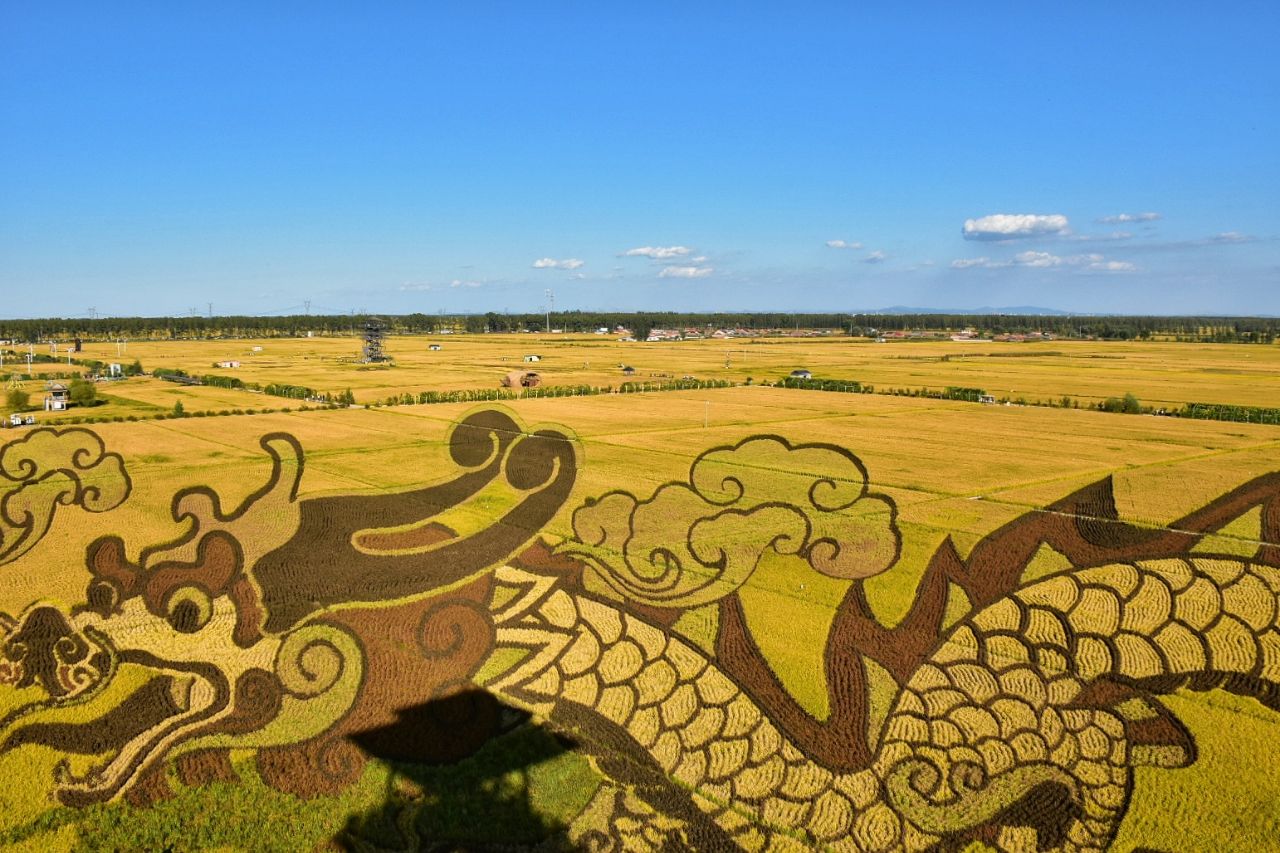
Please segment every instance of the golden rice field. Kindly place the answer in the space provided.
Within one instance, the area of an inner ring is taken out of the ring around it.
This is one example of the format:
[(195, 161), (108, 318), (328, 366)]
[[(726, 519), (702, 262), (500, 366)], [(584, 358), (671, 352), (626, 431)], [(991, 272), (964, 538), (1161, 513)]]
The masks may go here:
[[(635, 368), (635, 381), (657, 381), (658, 377), (774, 381), (797, 369), (809, 369), (815, 377), (857, 380), (880, 388), (943, 389), (948, 386), (981, 387), (996, 396), (1045, 402), (1069, 396), (1083, 405), (1130, 392), (1151, 407), (1177, 407), (1189, 402), (1274, 406), (1280, 401), (1280, 346), (1060, 341), (1029, 343), (979, 342), (892, 342), (881, 344), (845, 338), (780, 338), (709, 340), (666, 343), (620, 343), (609, 335), (442, 335), (389, 337), (386, 349), (396, 367), (379, 370), (355, 363), (360, 341), (346, 337), (208, 341), (134, 341), (122, 347), (106, 342), (85, 343), (83, 357), (109, 361), (140, 359), (146, 370), (162, 367), (237, 377), (248, 383), (286, 383), (335, 393), (350, 388), (360, 404), (407, 392), (495, 387), (508, 370), (535, 369), (548, 385), (620, 385), (622, 364)], [(141, 381), (114, 385), (109, 394), (140, 409), (169, 408), (179, 399), (186, 407), (241, 408), (267, 406), (257, 395), (228, 394), (212, 388), (187, 389)], [(240, 361), (238, 369), (213, 368), (219, 361)], [(37, 365), (37, 371), (66, 370), (64, 365)], [(521, 360), (534, 353), (543, 359), (528, 366)], [(41, 393), (40, 383), (28, 383), (33, 395)]]
[[(643, 499), (672, 481), (685, 481), (700, 452), (763, 434), (844, 448), (862, 460), (869, 490), (892, 500), (902, 544), (896, 567), (860, 581), (870, 616), (891, 627), (906, 618), (930, 559), (949, 536), (962, 558), (994, 530), (1110, 476), (1118, 517), (1145, 529), (1160, 530), (1252, 478), (1280, 469), (1280, 428), (1055, 408), (986, 406), (940, 400), (751, 387), (504, 402), (500, 405), (530, 430), (553, 425), (572, 437), (580, 461), (571, 497), (540, 528), (524, 532), (554, 545), (578, 536), (573, 512), (587, 499), (619, 488)], [(351, 339), (129, 343), (125, 359), (166, 367), (353, 392), (360, 404), (408, 391), (492, 387), (529, 352), (544, 356), (534, 368), (551, 384), (620, 384), (619, 363), (635, 366), (637, 381), (657, 376), (777, 380), (796, 367), (884, 387), (981, 387), (997, 395), (1049, 400), (1069, 395), (1083, 403), (1131, 392), (1150, 406), (1195, 401), (1274, 407), (1280, 400), (1280, 347), (1138, 343), (873, 343), (797, 339), (631, 344), (590, 336), (456, 336), (390, 338), (395, 368), (372, 370), (339, 360), (354, 353)], [(393, 847), (466, 833), (424, 804), (486, 798), (453, 785), (515, 785), (523, 798), (523, 828), (563, 826), (601, 800), (612, 770), (573, 751), (516, 745), (537, 754), (524, 775), (507, 771), (491, 749), (465, 760), (456, 776), (375, 761), (348, 788), (312, 799), (279, 793), (251, 760), (256, 741), (226, 739), (239, 781), (192, 782), (184, 765), (166, 770), (171, 796), (71, 809), (52, 800), (58, 749), (34, 744), (0, 749), (0, 844), (12, 849), (92, 849), (96, 836), (139, 846), (173, 838), (176, 848), (250, 848), (254, 822), (303, 826), (279, 849), (307, 849), (329, 843), (358, 849), (362, 839)], [(63, 610), (86, 599), (86, 550), (105, 534), (121, 535), (128, 560), (142, 561), (141, 548), (174, 539), (188, 527), (171, 517), (171, 499), (184, 488), (210, 486), (226, 512), (258, 494), (272, 467), (258, 439), (274, 431), (295, 435), (306, 455), (297, 498), (391, 494), (456, 477), (447, 435), (478, 404), (433, 404), (94, 424), (107, 450), (121, 455), (133, 489), (119, 507), (96, 515), (74, 506), (58, 509), (48, 536), (1, 570), (0, 613), (15, 617), (42, 601)], [(1131, 799), (1110, 850), (1263, 850), (1276, 843), (1280, 794), (1280, 715), (1251, 697), (1178, 688), (1162, 700), (1194, 738), (1197, 754), (1187, 767), (1137, 766)], [(820, 722), (833, 713), (823, 659), (838, 607), (854, 582), (773, 558), (761, 561), (734, 592), (759, 655), (798, 707)], [(98, 415), (167, 411), (180, 399), (188, 411), (297, 406), (299, 402), (213, 387), (191, 388), (144, 377), (110, 384)], [(485, 530), (523, 498), (520, 490), (487, 487), (438, 518), (459, 535)], [(1262, 511), (1254, 510), (1197, 544), (1196, 552), (1252, 558), (1264, 533)], [(666, 630), (707, 655), (715, 654), (717, 605), (692, 603)], [(1062, 555), (1045, 546), (1026, 569), (1025, 581), (1071, 568)], [(0, 729), (35, 694), (0, 683)], [(967, 849), (1018, 849), (1019, 830), (1007, 828)], [(763, 474), (770, 490), (791, 491), (800, 473), (774, 467)], [(200, 809), (216, 809), (230, 829), (196, 828)], [(123, 708), (125, 687), (146, 677), (130, 668), (111, 683)], [(112, 754), (75, 754), (70, 767), (79, 773)], [(487, 813), (479, 806), (465, 823), (484, 842)], [(115, 345), (88, 344), (84, 356), (115, 361)], [(403, 810), (369, 820), (392, 789)], [(52, 724), (74, 719), (71, 710), (33, 711)], [(892, 521), (878, 503), (863, 511), (876, 523)], [(587, 583), (586, 592), (610, 602), (617, 594)], [(213, 370), (212, 361), (240, 359), (236, 371)], [(1257, 673), (1280, 678), (1280, 656)], [(509, 808), (487, 831), (506, 833)], [(0, 432), (6, 445), (25, 433)], [(412, 818), (413, 833), (395, 822)]]

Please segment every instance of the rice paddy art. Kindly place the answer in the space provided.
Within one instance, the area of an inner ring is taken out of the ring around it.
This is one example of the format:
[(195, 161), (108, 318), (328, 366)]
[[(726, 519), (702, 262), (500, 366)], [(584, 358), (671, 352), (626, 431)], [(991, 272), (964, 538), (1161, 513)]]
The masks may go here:
[[(45, 601), (34, 583), (28, 606), (0, 617), (0, 754), (43, 799), (0, 819), (14, 840), (48, 814), (121, 807), (154, 808), (187, 792), (254, 783), (310, 801), (338, 798), (362, 781), (372, 760), (452, 766), (531, 720), (564, 734), (590, 763), (599, 780), (556, 839), (583, 849), (906, 850), (1109, 850), (1124, 824), (1140, 769), (1195, 766), (1197, 739), (1161, 698), (1177, 690), (1225, 689), (1280, 710), (1280, 472), (1253, 478), (1162, 529), (1123, 521), (1107, 478), (992, 530), (963, 555), (948, 537), (921, 570), (906, 617), (888, 625), (869, 606), (866, 583), (905, 570), (897, 507), (850, 448), (765, 434), (703, 451), (683, 477), (650, 490), (578, 494), (582, 447), (566, 428), (531, 428), (493, 407), (457, 420), (446, 437), (453, 469), (403, 493), (298, 497), (306, 453), (296, 437), (275, 432), (260, 439), (265, 479), (242, 499), (229, 501), (210, 487), (184, 488), (172, 497), (169, 513), (184, 533), (160, 544), (132, 542), (126, 524), (86, 548), (80, 601)], [(77, 512), (116, 512), (134, 488), (124, 460), (87, 429), (37, 430), (3, 449), (0, 471), (12, 484), (0, 505), (0, 573), (29, 564), (43, 536)], [(743, 604), (743, 592), (766, 567), (780, 565), (838, 590), (817, 672), (779, 667)], [(1205, 550), (1217, 531), (1256, 516), (1256, 546), (1249, 555)], [(425, 845), (419, 807), (408, 803), (397, 818), (404, 846)], [(798, 699), (791, 686), (806, 677), (825, 687), (825, 713)], [(572, 509), (572, 537), (555, 542), (544, 532), (555, 516)], [(483, 525), (458, 509), (486, 500)]]

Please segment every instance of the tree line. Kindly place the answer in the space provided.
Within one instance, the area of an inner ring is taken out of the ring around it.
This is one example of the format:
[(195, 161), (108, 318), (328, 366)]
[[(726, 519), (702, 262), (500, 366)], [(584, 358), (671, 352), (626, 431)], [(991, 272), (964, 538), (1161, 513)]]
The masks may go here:
[[(580, 333), (622, 327), (641, 340), (655, 328), (742, 329), (756, 330), (831, 329), (856, 337), (871, 337), (887, 331), (952, 331), (971, 327), (987, 334), (1045, 333), (1064, 338), (1092, 338), (1108, 340), (1143, 340), (1156, 336), (1201, 342), (1274, 343), (1280, 333), (1280, 318), (1212, 316), (1100, 316), (914, 313), (888, 314), (769, 312), (599, 312), (574, 310), (545, 313), (434, 314), (416, 313), (378, 317), (388, 334), (417, 334), (446, 331), (464, 333), (545, 332), (549, 318), (551, 328)], [(0, 319), (0, 338), (23, 344), (48, 340), (183, 339), (298, 336), (308, 334), (362, 336), (370, 314), (312, 315), (222, 316)]]
[(1145, 340), (1157, 336), (1197, 342), (1248, 343), (1273, 343), (1280, 334), (1280, 318), (1262, 317), (1197, 316), (1097, 316), (971, 314), (852, 314), (852, 333), (869, 336), (875, 332), (898, 331), (944, 331), (971, 328), (991, 334), (1024, 334), (1037, 332), (1063, 338), (1092, 338), (1106, 340)]

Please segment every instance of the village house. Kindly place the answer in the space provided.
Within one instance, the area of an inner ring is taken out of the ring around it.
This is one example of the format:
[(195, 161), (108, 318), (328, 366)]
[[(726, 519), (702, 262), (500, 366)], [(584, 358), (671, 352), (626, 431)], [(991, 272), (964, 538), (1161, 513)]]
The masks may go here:
[(681, 340), (681, 335), (679, 331), (668, 329), (652, 329), (646, 339), (647, 342), (671, 341), (676, 341)]
[(812, 378), (812, 375), (810, 371), (806, 369), (797, 369), (790, 372), (790, 377), (794, 379), (800, 379), (807, 380)]

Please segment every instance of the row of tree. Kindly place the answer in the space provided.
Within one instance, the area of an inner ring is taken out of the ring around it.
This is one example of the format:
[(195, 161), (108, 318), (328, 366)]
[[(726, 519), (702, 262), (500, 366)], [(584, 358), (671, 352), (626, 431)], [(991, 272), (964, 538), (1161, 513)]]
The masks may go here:
[(1090, 338), (1106, 340), (1143, 340), (1158, 336), (1198, 342), (1251, 343), (1273, 343), (1280, 334), (1280, 318), (1258, 317), (1164, 316), (1108, 316), (965, 314), (860, 314), (852, 315), (851, 334), (868, 336), (887, 331), (944, 331), (971, 328), (991, 334), (1023, 334), (1038, 332), (1064, 338)]
[[(1198, 341), (1273, 343), (1280, 334), (1280, 318), (1236, 317), (1099, 316), (923, 313), (881, 314), (766, 312), (609, 312), (565, 311), (551, 313), (411, 314), (380, 317), (389, 334), (416, 334), (444, 331), (475, 333), (496, 332), (545, 331), (549, 319), (551, 327), (573, 333), (624, 327), (642, 340), (654, 328), (834, 329), (853, 336), (870, 336), (887, 331), (944, 331), (972, 328), (991, 334), (1039, 332), (1065, 338), (1144, 339), (1156, 336)], [(0, 320), (0, 338), (31, 343), (51, 339), (188, 339), (238, 337), (286, 337), (313, 334), (361, 336), (369, 316), (344, 315), (82, 318)]]

